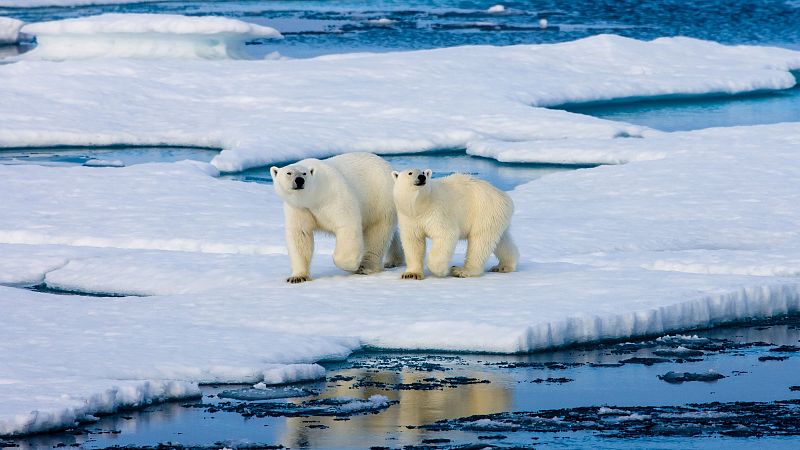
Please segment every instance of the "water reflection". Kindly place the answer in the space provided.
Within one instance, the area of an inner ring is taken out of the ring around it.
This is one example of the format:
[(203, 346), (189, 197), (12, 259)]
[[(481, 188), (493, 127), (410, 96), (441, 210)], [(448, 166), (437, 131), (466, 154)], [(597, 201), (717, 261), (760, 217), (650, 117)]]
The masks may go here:
[[(371, 386), (354, 388), (351, 383), (330, 383), (319, 398), (344, 397), (367, 398), (373, 395), (381, 395), (400, 402), (377, 414), (351, 417), (347, 420), (341, 420), (334, 417), (315, 417), (313, 424), (306, 418), (288, 418), (286, 435), (281, 437), (281, 444), (291, 447), (335, 448), (341, 446), (355, 446), (367, 444), (359, 441), (367, 435), (381, 437), (393, 432), (401, 432), (400, 442), (394, 444), (416, 444), (430, 432), (414, 428), (410, 429), (405, 427), (434, 422), (443, 418), (454, 418), (478, 414), (485, 414), (510, 410), (513, 403), (513, 391), (510, 387), (512, 380), (507, 374), (482, 371), (459, 371), (457, 375), (486, 380), (490, 382), (427, 390), (402, 389), (390, 390)], [(449, 372), (421, 372), (406, 370), (398, 372), (376, 372), (372, 370), (353, 369), (336, 372), (341, 376), (389, 385), (421, 383), (426, 379), (454, 376)], [(329, 428), (309, 428), (309, 425), (324, 425)]]

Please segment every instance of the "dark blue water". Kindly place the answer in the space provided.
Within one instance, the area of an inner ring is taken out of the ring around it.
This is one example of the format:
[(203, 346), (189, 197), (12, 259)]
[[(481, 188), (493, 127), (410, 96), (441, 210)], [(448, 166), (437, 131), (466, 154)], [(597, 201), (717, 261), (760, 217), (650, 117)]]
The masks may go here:
[[(339, 52), (404, 50), (480, 44), (499, 45), (563, 42), (603, 33), (611, 33), (641, 39), (681, 35), (733, 44), (756, 44), (800, 48), (800, 3), (795, 0), (697, 0), (576, 0), (503, 1), (493, 0), (467, 1), (452, 0), (404, 1), (395, 0), (287, 1), (274, 0), (234, 1), (210, 1), (157, 2), (122, 5), (76, 7), (56, 7), (25, 9), (0, 7), (0, 16), (9, 16), (32, 22), (67, 18), (111, 12), (152, 13), (169, 13), (193, 15), (221, 15), (275, 27), (287, 37), (281, 42), (267, 41), (254, 51), (262, 55), (275, 51), (287, 56), (300, 57)], [(497, 15), (486, 11), (495, 4), (505, 5), (505, 12)], [(549, 25), (544, 31), (538, 26), (541, 18), (548, 19)], [(389, 24), (377, 23), (378, 19), (389, 19)]]

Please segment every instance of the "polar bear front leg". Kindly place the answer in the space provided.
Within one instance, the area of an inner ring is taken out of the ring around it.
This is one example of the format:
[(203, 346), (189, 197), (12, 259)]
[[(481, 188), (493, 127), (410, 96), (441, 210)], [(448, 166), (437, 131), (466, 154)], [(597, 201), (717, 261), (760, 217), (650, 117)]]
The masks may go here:
[(287, 282), (294, 284), (312, 280), (310, 279), (310, 265), (314, 249), (314, 219), (308, 211), (292, 208), (287, 206), (285, 209), (285, 223), (286, 230), (285, 234), (292, 272)]
[(353, 224), (341, 226), (334, 232), (335, 238), (335, 249), (333, 255), (334, 264), (341, 269), (350, 272), (356, 272), (359, 268), (364, 255), (364, 245), (362, 229), (360, 223), (353, 223)]
[(431, 273), (438, 277), (446, 277), (450, 272), (450, 264), (458, 239), (458, 234), (444, 234), (431, 237), (432, 243), (431, 250), (428, 259), (428, 267)]
[(399, 221), (400, 237), (405, 257), (406, 268), (406, 272), (402, 275), (401, 279), (411, 279), (420, 280), (424, 279), (423, 266), (426, 247), (425, 234), (419, 229), (414, 226), (412, 219), (405, 219), (401, 217)]

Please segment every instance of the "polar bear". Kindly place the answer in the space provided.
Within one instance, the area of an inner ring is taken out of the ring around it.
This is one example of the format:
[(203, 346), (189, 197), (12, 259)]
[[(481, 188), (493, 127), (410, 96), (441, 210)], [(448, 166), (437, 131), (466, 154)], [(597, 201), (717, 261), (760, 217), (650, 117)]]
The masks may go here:
[(351, 153), (337, 156), (324, 160), (306, 159), (282, 168), (274, 166), (270, 169), (275, 190), (284, 201), (285, 232), (292, 272), (287, 281), (292, 284), (310, 280), (310, 265), (314, 247), (314, 231), (321, 231), (333, 234), (336, 242), (333, 257), (335, 265), (344, 270), (361, 274), (367, 274), (382, 271), (384, 257), (389, 250), (388, 267), (394, 267), (402, 262), (402, 252), (396, 232), (397, 222), (396, 213), (392, 199), (391, 166), (380, 157), (367, 153)]
[[(457, 277), (480, 276), (484, 271), (484, 265), (493, 251), (500, 262), (491, 268), (491, 272), (512, 272), (516, 270), (519, 254), (509, 232), (510, 221), (513, 211), (513, 202), (509, 196), (489, 183), (463, 174), (454, 174), (438, 180), (431, 179), (431, 170), (410, 169), (400, 172), (392, 172), (395, 179), (393, 197), (398, 215), (401, 240), (408, 270), (401, 277), (405, 279), (422, 279), (426, 242), (426, 238), (431, 237), (432, 245), (428, 261), (428, 268), (432, 274), (442, 277), (449, 273)], [(457, 243), (461, 239), (467, 239), (467, 251), (465, 263), (460, 267), (449, 265)]]

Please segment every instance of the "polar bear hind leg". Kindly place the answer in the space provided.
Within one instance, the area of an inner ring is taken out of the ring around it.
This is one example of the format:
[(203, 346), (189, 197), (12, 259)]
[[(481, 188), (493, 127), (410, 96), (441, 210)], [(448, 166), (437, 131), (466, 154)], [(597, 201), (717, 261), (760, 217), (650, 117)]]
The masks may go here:
[(509, 231), (507, 229), (503, 234), (494, 252), (500, 262), (489, 270), (492, 272), (506, 273), (516, 271), (519, 255), (518, 249), (514, 243)]
[(404, 255), (399, 234), (396, 230), (393, 234), (392, 240), (387, 254), (385, 260), (384, 268), (392, 268), (400, 266), (404, 264)]
[(501, 236), (484, 230), (477, 230), (469, 235), (467, 239), (467, 251), (464, 266), (453, 266), (450, 273), (455, 277), (462, 278), (480, 276), (485, 270), (485, 264), (492, 253), (496, 248)]
[(444, 234), (431, 237), (431, 249), (428, 258), (428, 268), (431, 273), (438, 277), (446, 277), (450, 272), (450, 265), (458, 240), (458, 234)]

